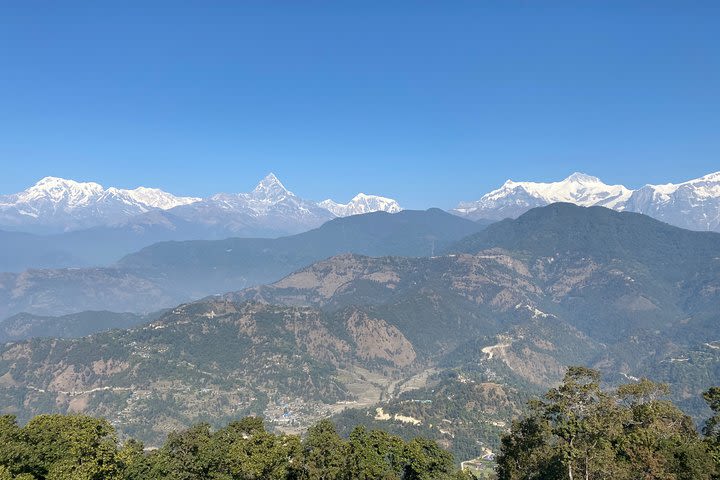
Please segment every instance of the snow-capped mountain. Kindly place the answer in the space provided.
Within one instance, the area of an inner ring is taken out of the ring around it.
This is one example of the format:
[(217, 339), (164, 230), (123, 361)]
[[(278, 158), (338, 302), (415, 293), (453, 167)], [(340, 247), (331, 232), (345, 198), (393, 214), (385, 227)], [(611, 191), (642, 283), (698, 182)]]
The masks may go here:
[(709, 230), (720, 231), (720, 171), (700, 178), (677, 184), (647, 185), (634, 191), (621, 185), (606, 185), (599, 178), (580, 173), (574, 173), (562, 181), (546, 183), (534, 182), (516, 182), (509, 180), (501, 187), (482, 196), (479, 200), (472, 202), (461, 202), (452, 212), (474, 219), (492, 219), (515, 218), (531, 208), (542, 206), (557, 202), (566, 202), (584, 206), (602, 206), (616, 210), (642, 213), (674, 225), (693, 230)]
[(626, 210), (645, 214), (674, 225), (695, 230), (703, 230), (720, 231), (720, 172), (715, 172), (702, 177), (677, 184), (670, 183), (663, 185), (647, 185), (633, 192), (626, 205)]
[(112, 187), (106, 189), (102, 185), (92, 182), (78, 182), (55, 177), (45, 177), (27, 190), (14, 194), (0, 196), (0, 226), (40, 232), (66, 231), (116, 223), (153, 210), (167, 210), (181, 205), (185, 205), (201, 200), (193, 197), (178, 197), (158, 189), (141, 187), (132, 190), (120, 189)]
[(287, 189), (274, 174), (270, 173), (260, 181), (252, 192), (235, 194), (218, 194), (207, 199), (225, 208), (244, 212), (254, 217), (273, 215), (292, 215), (297, 218), (316, 215), (327, 216), (324, 212), (319, 212), (316, 203), (302, 199)]
[(247, 236), (274, 236), (301, 232), (318, 226), (335, 217), (332, 213), (313, 202), (302, 199), (287, 189), (275, 175), (271, 173), (262, 179), (252, 192), (231, 194), (221, 193), (191, 204), (174, 208), (169, 212), (186, 221), (226, 230), (228, 234)]
[(631, 197), (632, 191), (621, 185), (607, 185), (596, 177), (580, 173), (574, 173), (562, 181), (549, 183), (531, 182), (515, 182), (509, 179), (498, 189), (492, 191), (482, 196), (480, 200), (472, 202), (461, 202), (454, 211), (458, 214), (476, 219), (482, 218), (491, 219), (515, 218), (529, 209), (557, 202), (568, 202), (583, 206), (591, 206), (598, 205), (622, 211), (625, 202)]
[(382, 197), (360, 194), (345, 206), (331, 201), (318, 203), (300, 198), (285, 187), (275, 175), (270, 173), (249, 193), (219, 193), (206, 198), (179, 197), (158, 189), (141, 187), (131, 190), (104, 187), (94, 182), (83, 183), (54, 177), (46, 177), (26, 190), (15, 194), (0, 196), (0, 229), (46, 234), (73, 231), (96, 227), (108, 227), (131, 230), (137, 235), (143, 235), (150, 231), (168, 230), (177, 232), (178, 239), (224, 238), (230, 236), (279, 236), (308, 230), (336, 217), (382, 210), (395, 213), (401, 209), (396, 201)]
[(318, 203), (319, 206), (328, 210), (338, 217), (344, 217), (352, 215), (363, 214), (378, 211), (384, 211), (390, 213), (396, 213), (402, 210), (398, 202), (392, 199), (380, 196), (372, 195), (367, 195), (363, 193), (358, 193), (349, 203), (345, 204), (338, 203), (330, 199)]

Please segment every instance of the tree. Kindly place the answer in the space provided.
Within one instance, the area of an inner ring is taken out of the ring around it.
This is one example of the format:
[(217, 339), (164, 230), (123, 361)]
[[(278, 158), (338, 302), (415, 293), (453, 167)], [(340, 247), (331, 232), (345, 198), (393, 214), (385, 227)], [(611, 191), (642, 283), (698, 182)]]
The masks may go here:
[(356, 426), (351, 433), (348, 445), (348, 457), (345, 478), (349, 480), (369, 480), (374, 479), (390, 480), (399, 479), (402, 472), (402, 465), (398, 465), (396, 461), (402, 454), (402, 440), (384, 432), (374, 431), (369, 432), (362, 426)]
[(543, 400), (533, 402), (528, 416), (513, 423), (510, 434), (502, 439), (497, 471), (500, 480), (539, 479), (553, 479), (674, 480), (696, 480), (711, 479), (719, 461), (708, 454), (708, 446), (698, 435), (692, 420), (669, 401), (660, 398), (668, 392), (667, 386), (646, 380), (622, 386), (613, 394), (600, 390), (600, 373), (583, 367), (570, 367), (560, 387), (549, 391)]
[(442, 449), (433, 441), (422, 438), (415, 438), (406, 445), (405, 452), (406, 463), (403, 474), (403, 480), (434, 480), (449, 479), (454, 473), (453, 458), (450, 453)]
[(616, 421), (619, 417), (612, 400), (600, 388), (600, 373), (585, 367), (570, 367), (567, 372), (561, 385), (556, 389), (552, 389), (546, 394), (545, 417), (548, 421), (553, 435), (559, 441), (557, 445), (561, 454), (563, 465), (569, 480), (576, 478), (614, 478), (615, 472), (607, 470), (608, 458), (612, 456), (612, 439), (619, 429), (619, 425)]
[(309, 428), (303, 444), (303, 479), (312, 480), (340, 480), (344, 472), (347, 447), (336, 431), (335, 425), (330, 420), (321, 420), (320, 422)]
[(122, 467), (123, 475), (123, 480), (149, 480), (158, 477), (152, 473), (153, 466), (156, 462), (157, 455), (155, 453), (148, 455), (144, 452), (144, 445), (140, 442), (133, 439), (129, 439), (118, 452), (118, 459)]
[(22, 440), (28, 446), (28, 458), (23, 473), (29, 473), (40, 479), (106, 480), (120, 478), (121, 470), (117, 455), (117, 441), (114, 429), (106, 420), (79, 415), (41, 415), (32, 419), (21, 431)]
[(419, 438), (407, 443), (400, 438), (379, 430), (366, 431), (363, 427), (356, 428), (348, 441), (341, 439), (331, 421), (322, 421), (310, 428), (304, 443), (297, 435), (274, 434), (265, 430), (262, 419), (253, 417), (244, 418), (214, 432), (208, 424), (202, 423), (169, 435), (164, 445), (158, 450), (146, 452), (142, 443), (131, 439), (119, 446), (114, 429), (107, 421), (79, 415), (40, 415), (20, 429), (13, 416), (0, 416), (0, 480), (274, 480), (353, 480), (357, 479), (402, 480), (469, 480), (466, 476), (454, 470), (452, 456), (429, 440)]
[(198, 480), (208, 478), (210, 467), (208, 446), (211, 438), (210, 426), (205, 423), (199, 423), (181, 432), (170, 434), (158, 457), (157, 465), (158, 475), (164, 475), (163, 478), (175, 480)]
[(15, 417), (11, 415), (2, 415), (0, 418), (0, 447), (0, 466), (3, 467), (3, 475), (8, 475), (19, 474), (26, 468), (28, 453), (27, 446), (22, 442), (21, 435), (22, 431), (18, 425)]
[(714, 415), (707, 420), (703, 429), (703, 434), (707, 437), (713, 439), (717, 442), (720, 442), (720, 387), (714, 386), (703, 393), (703, 398), (713, 412)]
[(229, 450), (230, 472), (234, 478), (245, 480), (278, 480), (298, 478), (301, 470), (302, 449), (299, 437), (294, 435), (276, 435), (264, 431), (253, 433), (249, 438), (233, 443)]
[[(720, 387), (714, 386), (703, 393), (703, 397), (714, 414), (706, 422), (703, 429), (703, 433), (705, 436), (708, 450), (712, 459), (716, 465), (720, 465)], [(720, 467), (717, 467), (713, 475), (712, 479), (720, 479)]]
[(704, 447), (697, 434), (692, 420), (668, 400), (654, 400), (643, 403), (638, 403), (630, 407), (630, 418), (625, 424), (623, 434), (618, 442), (617, 457), (625, 461), (630, 478), (679, 480), (684, 479), (709, 479), (708, 472), (714, 467), (706, 461), (707, 457)]
[[(522, 419), (513, 421), (510, 434), (504, 436), (501, 440), (500, 452), (497, 458), (497, 468), (498, 478), (502, 480), (513, 480), (537, 478), (563, 478), (564, 469), (562, 461), (562, 455), (553, 447), (552, 430), (549, 423), (544, 414), (544, 404), (539, 401), (530, 401), (530, 413)], [(539, 476), (542, 471), (543, 477)]]

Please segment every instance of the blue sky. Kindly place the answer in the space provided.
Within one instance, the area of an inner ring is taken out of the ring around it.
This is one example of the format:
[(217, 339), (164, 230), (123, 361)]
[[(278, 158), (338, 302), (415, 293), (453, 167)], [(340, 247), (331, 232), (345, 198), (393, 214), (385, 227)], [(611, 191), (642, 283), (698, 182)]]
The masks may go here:
[(686, 180), (720, 169), (720, 35), (717, 31), (718, 2), (347, 2), (4, 2), (0, 9), (0, 192), (15, 193), (47, 174), (123, 187), (157, 186), (177, 194), (204, 195), (220, 191), (246, 191), (271, 170), (290, 188), (306, 198), (346, 200), (359, 191), (395, 196), (405, 207), (453, 206), (460, 200), (472, 200), (510, 178), (517, 180), (555, 180), (577, 170), (630, 186)]

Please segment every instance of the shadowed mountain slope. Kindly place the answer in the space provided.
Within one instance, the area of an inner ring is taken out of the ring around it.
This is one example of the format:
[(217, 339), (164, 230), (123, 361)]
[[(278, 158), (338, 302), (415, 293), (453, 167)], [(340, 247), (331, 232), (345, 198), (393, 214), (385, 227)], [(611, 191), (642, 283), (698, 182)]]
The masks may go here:
[(24, 311), (44, 315), (60, 315), (86, 310), (129, 311), (139, 313), (153, 311), (185, 301), (274, 281), (293, 271), (330, 256), (348, 252), (379, 256), (386, 255), (417, 256), (429, 255), (480, 229), (485, 226), (435, 209), (426, 211), (404, 211), (394, 214), (380, 212), (335, 219), (316, 229), (302, 234), (276, 239), (240, 238), (212, 241), (162, 242), (123, 258), (115, 267), (101, 268), (38, 270), (0, 274), (0, 318)]
[(22, 340), (34, 337), (63, 338), (75, 338), (106, 330), (117, 329), (126, 329), (147, 322), (159, 316), (160, 312), (150, 315), (141, 315), (129, 313), (119, 313), (104, 311), (86, 311), (77, 313), (65, 315), (58, 317), (34, 315), (26, 313), (21, 313), (0, 321), (0, 342), (6, 342)]

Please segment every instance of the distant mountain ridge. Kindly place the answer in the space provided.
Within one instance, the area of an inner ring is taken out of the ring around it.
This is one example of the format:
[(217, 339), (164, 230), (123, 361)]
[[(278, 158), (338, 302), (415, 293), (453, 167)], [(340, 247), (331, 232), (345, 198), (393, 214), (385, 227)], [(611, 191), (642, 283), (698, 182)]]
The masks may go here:
[(396, 214), (377, 212), (334, 219), (317, 228), (300, 234), (277, 238), (231, 238), (220, 240), (173, 241), (157, 243), (125, 257), (113, 267), (69, 269), (32, 269), (17, 273), (0, 273), (0, 318), (24, 311), (44, 315), (61, 315), (83, 310), (101, 310), (146, 312), (212, 294), (230, 291), (277, 280), (295, 270), (334, 255), (351, 252), (376, 256), (427, 256), (446, 248), (462, 238), (481, 230), (485, 226), (437, 209), (426, 211), (405, 210)]
[[(176, 196), (158, 189), (141, 187), (131, 190), (105, 187), (93, 182), (84, 183), (48, 176), (23, 192), (0, 196), (0, 230), (18, 231), (43, 234), (73, 231), (96, 227), (130, 229), (139, 234), (149, 226), (167, 230), (166, 239), (208, 239), (232, 236), (278, 236), (297, 233), (314, 228), (333, 218), (379, 211), (395, 213), (403, 209), (396, 200), (382, 196), (360, 193), (344, 204), (330, 199), (319, 202), (302, 199), (287, 189), (275, 175), (271, 173), (262, 179), (253, 191), (246, 193), (219, 193), (206, 198)], [(563, 180), (555, 182), (520, 182), (508, 180), (501, 187), (482, 196), (479, 200), (460, 203), (451, 213), (473, 219), (495, 220), (515, 218), (530, 209), (558, 202), (567, 202), (582, 206), (602, 206), (619, 211), (631, 211), (645, 214), (674, 225), (693, 230), (720, 231), (720, 171), (699, 178), (675, 184), (647, 185), (635, 190), (619, 185), (608, 185), (596, 177), (581, 173), (574, 173)]]
[(86, 311), (57, 317), (43, 316), (21, 313), (0, 321), (0, 343), (4, 343), (37, 337), (50, 338), (77, 338), (101, 331), (115, 329), (127, 329), (152, 320), (160, 316), (161, 312), (151, 315), (141, 315), (129, 313), (119, 313), (104, 311)]
[(95, 183), (81, 183), (48, 176), (26, 191), (0, 197), (0, 271), (16, 272), (31, 268), (52, 268), (105, 266), (132, 252), (160, 241), (214, 240), (236, 237), (274, 238), (309, 231), (334, 218), (378, 211), (396, 213), (402, 210), (397, 201), (383, 197), (359, 194), (350, 203), (343, 205), (328, 200), (319, 204), (299, 197), (287, 189), (272, 172), (261, 180), (252, 192), (235, 194), (221, 193), (205, 198), (177, 197), (160, 190), (141, 187), (134, 190), (107, 188)]
[(52, 232), (75, 230), (104, 224), (109, 225), (152, 210), (165, 210), (195, 202), (201, 199), (192, 197), (178, 197), (158, 189), (141, 187), (132, 190), (120, 189), (112, 187), (106, 189), (102, 185), (92, 182), (83, 183), (55, 177), (45, 177), (26, 190), (15, 194), (0, 196), (0, 225), (29, 231)]
[(635, 191), (626, 204), (626, 210), (645, 214), (674, 225), (694, 230), (707, 230), (720, 231), (720, 172), (715, 172), (702, 177), (677, 184), (670, 183), (663, 185), (647, 185)]
[(229, 232), (275, 231), (279, 234), (297, 233), (318, 226), (331, 218), (375, 211), (396, 212), (402, 210), (396, 201), (383, 197), (360, 194), (347, 205), (338, 204), (330, 200), (318, 203), (300, 198), (286, 188), (274, 174), (270, 172), (251, 192), (233, 194), (219, 193), (206, 198), (176, 196), (160, 189), (141, 187), (131, 190), (103, 186), (93, 182), (78, 182), (55, 177), (46, 177), (22, 192), (0, 196), (0, 229), (23, 231), (33, 233), (58, 233), (102, 226), (115, 227), (138, 222), (137, 218), (152, 212), (168, 212), (181, 219), (207, 226), (224, 225)]
[(670, 224), (692, 230), (720, 231), (720, 171), (696, 179), (676, 184), (648, 185), (634, 191), (621, 185), (606, 185), (599, 178), (577, 172), (561, 181), (548, 183), (507, 181), (501, 187), (486, 194), (476, 201), (460, 203), (452, 212), (473, 219), (493, 219), (516, 218), (528, 210), (558, 202), (565, 202), (587, 207), (602, 206), (616, 210), (642, 213)]
[(351, 201), (346, 204), (341, 204), (329, 199), (322, 201), (318, 205), (329, 210), (339, 217), (375, 212), (376, 211), (384, 211), (390, 213), (397, 213), (402, 210), (399, 204), (395, 200), (384, 197), (373, 195), (367, 195), (363, 193), (359, 193)]
[(287, 189), (275, 175), (270, 173), (260, 181), (252, 192), (234, 194), (220, 193), (199, 201), (173, 209), (168, 212), (190, 223), (212, 229), (223, 229), (230, 234), (225, 236), (278, 236), (299, 233), (319, 226), (337, 216), (314, 202), (299, 197)]

